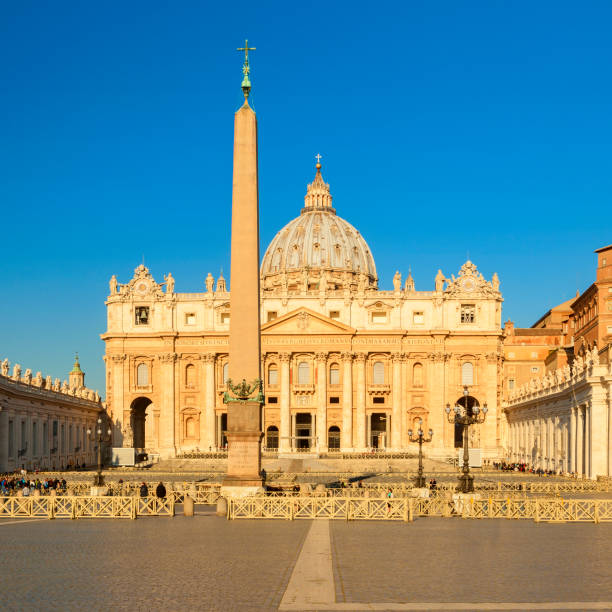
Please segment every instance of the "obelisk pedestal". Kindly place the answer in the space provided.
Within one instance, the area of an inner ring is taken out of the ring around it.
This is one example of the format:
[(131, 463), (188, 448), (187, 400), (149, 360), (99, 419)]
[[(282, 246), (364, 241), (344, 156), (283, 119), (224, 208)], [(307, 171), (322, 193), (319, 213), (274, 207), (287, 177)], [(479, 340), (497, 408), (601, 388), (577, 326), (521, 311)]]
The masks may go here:
[(256, 117), (247, 100), (250, 89), (247, 42), (245, 49), (244, 79), (242, 85), (246, 103), (235, 113), (232, 211), (229, 363), (229, 378), (225, 399), (228, 409), (228, 467), (221, 491), (224, 496), (240, 497), (263, 492), (261, 470), (261, 417), (263, 398), (261, 381), (259, 255), (257, 126)]

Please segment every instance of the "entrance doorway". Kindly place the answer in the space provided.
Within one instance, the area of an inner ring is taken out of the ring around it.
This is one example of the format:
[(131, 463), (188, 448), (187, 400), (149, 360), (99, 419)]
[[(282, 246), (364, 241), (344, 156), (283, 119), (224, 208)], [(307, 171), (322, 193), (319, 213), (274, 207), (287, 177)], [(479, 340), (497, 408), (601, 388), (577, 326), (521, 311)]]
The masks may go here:
[[(465, 410), (467, 407), (467, 416), (473, 416), (473, 407), (479, 407), (478, 401), (472, 396), (463, 396), (454, 403), (460, 406)], [(462, 448), (463, 444), (464, 426), (458, 423), (455, 423), (454, 436), (454, 448)]]
[(386, 448), (387, 442), (387, 422), (388, 416), (384, 413), (371, 413), (370, 430), (370, 447), (376, 449), (382, 449)]
[(309, 413), (297, 413), (295, 416), (295, 447), (296, 449), (305, 451), (310, 449), (312, 445), (312, 415)]
[[(147, 430), (151, 429), (152, 425), (151, 410), (147, 415), (147, 408), (153, 403), (148, 397), (138, 397), (132, 403), (130, 409), (130, 416), (133, 439), (132, 440), (132, 446), (137, 449), (146, 449), (146, 436)], [(147, 416), (149, 418), (147, 424)]]

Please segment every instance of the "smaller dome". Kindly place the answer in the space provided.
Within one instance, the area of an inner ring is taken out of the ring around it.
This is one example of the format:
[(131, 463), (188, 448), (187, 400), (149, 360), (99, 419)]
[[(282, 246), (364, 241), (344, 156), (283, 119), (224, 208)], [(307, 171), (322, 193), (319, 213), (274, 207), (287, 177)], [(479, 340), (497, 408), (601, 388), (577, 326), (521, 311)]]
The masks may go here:
[(261, 269), (262, 285), (265, 291), (277, 288), (300, 292), (324, 288), (331, 290), (348, 288), (357, 289), (375, 288), (377, 284), (376, 268), (368, 245), (359, 232), (349, 223), (336, 215), (329, 187), (323, 180), (320, 169), (319, 162), (313, 182), (308, 185), (304, 205), (299, 216), (288, 223), (272, 240), (263, 258)]

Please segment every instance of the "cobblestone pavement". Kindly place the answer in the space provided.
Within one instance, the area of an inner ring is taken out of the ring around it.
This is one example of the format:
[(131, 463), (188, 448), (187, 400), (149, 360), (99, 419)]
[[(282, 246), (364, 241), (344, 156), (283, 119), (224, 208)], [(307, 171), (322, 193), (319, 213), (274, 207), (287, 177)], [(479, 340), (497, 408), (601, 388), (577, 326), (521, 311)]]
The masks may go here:
[[(210, 514), (211, 507), (199, 507), (199, 517), (143, 518), (136, 520), (0, 520), (0, 535), (4, 544), (0, 565), (0, 584), (3, 610), (189, 610), (277, 610), (290, 581), (308, 579), (294, 570), (312, 521), (228, 521)], [(522, 602), (612, 602), (612, 583), (609, 569), (612, 562), (612, 524), (536, 524), (530, 521), (476, 520), (424, 518), (411, 523), (330, 521), (329, 528), (332, 562), (328, 571), (331, 595), (325, 605), (302, 608), (307, 610), (408, 609), (459, 610), (447, 602), (480, 604), (463, 610), (498, 610), (505, 603), (520, 611)], [(590, 609), (587, 604), (576, 607), (570, 609)], [(317, 550), (311, 551), (316, 563)]]
[(178, 517), (172, 518), (144, 518), (136, 520), (47, 520), (30, 522), (0, 521), (0, 536), (4, 544), (0, 562), (0, 586), (3, 610), (202, 610), (270, 610), (278, 607), (297, 556), (309, 527), (309, 522), (260, 521), (256, 523), (236, 521), (232, 523), (212, 515), (192, 518)]
[(612, 524), (537, 524), (530, 521), (473, 520), (428, 518), (417, 520), (411, 525), (392, 523), (358, 523), (332, 522), (332, 543), (337, 602), (573, 602), (612, 601), (612, 582), (609, 577), (612, 561)]

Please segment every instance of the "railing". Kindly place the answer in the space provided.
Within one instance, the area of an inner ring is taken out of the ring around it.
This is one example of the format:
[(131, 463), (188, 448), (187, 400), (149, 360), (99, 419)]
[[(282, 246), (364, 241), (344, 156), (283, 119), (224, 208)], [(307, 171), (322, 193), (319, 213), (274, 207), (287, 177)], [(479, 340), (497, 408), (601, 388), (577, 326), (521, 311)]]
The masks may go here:
[(358, 499), (345, 497), (250, 497), (229, 500), (227, 518), (231, 520), (240, 519), (274, 519), (295, 520), (299, 519), (390, 520), (408, 522), (422, 516), (457, 517), (476, 519), (530, 519), (536, 522), (612, 522), (612, 500), (519, 499), (481, 499), (403, 498)]
[(71, 519), (86, 518), (122, 518), (135, 519), (139, 516), (175, 516), (175, 502), (173, 496), (163, 499), (152, 497), (147, 498), (133, 497), (103, 496), (66, 496), (58, 497), (51, 496), (47, 497), (0, 497), (0, 518), (67, 518)]

